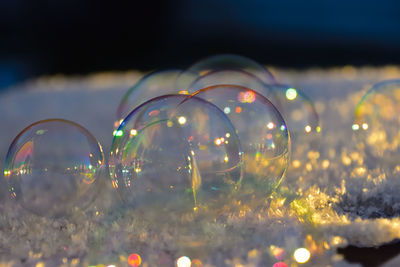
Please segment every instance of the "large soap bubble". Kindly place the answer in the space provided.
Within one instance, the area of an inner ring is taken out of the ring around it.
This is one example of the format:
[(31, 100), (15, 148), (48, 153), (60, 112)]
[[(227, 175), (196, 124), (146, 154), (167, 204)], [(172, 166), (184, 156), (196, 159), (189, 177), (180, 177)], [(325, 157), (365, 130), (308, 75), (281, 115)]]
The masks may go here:
[(232, 124), (223, 112), (209, 102), (194, 97), (189, 99), (182, 95), (167, 95), (150, 100), (136, 109), (123, 121), (113, 142), (110, 157), (110, 173), (114, 186), (124, 201), (135, 208), (137, 212), (142, 211), (148, 216), (175, 211), (174, 218), (179, 220), (182, 214), (201, 207), (206, 209), (222, 205), (241, 182), (241, 169), (242, 159), (240, 144)]
[(104, 159), (101, 147), (93, 135), (80, 125), (70, 121), (59, 119), (50, 119), (37, 122), (24, 129), (14, 140), (10, 146), (6, 158), (4, 175), (9, 186), (10, 197), (15, 200), (24, 208), (36, 214), (53, 217), (68, 215), (76, 208), (85, 209), (99, 192), (100, 183), (99, 176), (104, 166)]

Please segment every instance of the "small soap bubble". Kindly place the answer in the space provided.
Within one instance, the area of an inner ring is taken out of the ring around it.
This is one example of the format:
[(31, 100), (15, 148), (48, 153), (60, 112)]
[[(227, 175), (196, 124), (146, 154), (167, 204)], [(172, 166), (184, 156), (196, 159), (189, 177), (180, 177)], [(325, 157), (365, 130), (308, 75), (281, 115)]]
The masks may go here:
[(141, 104), (153, 98), (161, 95), (170, 94), (189, 94), (189, 92), (184, 90), (184, 88), (179, 88), (176, 84), (178, 76), (181, 80), (185, 82), (187, 74), (182, 74), (181, 70), (164, 70), (160, 71), (156, 71), (146, 75), (137, 82), (134, 86), (129, 89), (123, 97), (118, 107), (116, 119), (114, 123), (115, 131), (123, 120), (130, 112)]
[(211, 103), (195, 97), (189, 99), (182, 95), (168, 95), (155, 98), (145, 103), (130, 113), (120, 126), (121, 135), (114, 138), (110, 154), (110, 172), (114, 187), (118, 192), (124, 202), (134, 207), (137, 212), (143, 211), (144, 216), (148, 218), (154, 215), (156, 220), (162, 221), (168, 217), (172, 220), (180, 221), (182, 214), (202, 208), (207, 209), (215, 208), (229, 201), (228, 197), (240, 182), (242, 177), (241, 167), (242, 163), (241, 148), (234, 127), (224, 113)]
[(281, 113), (287, 125), (290, 134), (292, 145), (292, 156), (294, 160), (303, 158), (311, 150), (318, 150), (319, 148), (321, 137), (321, 127), (318, 114), (317, 113), (313, 103), (309, 97), (297, 88), (285, 85), (274, 85), (271, 87), (273, 91), (273, 96), (277, 98), (276, 102), (272, 101)]
[(352, 127), (357, 142), (360, 148), (365, 152), (367, 162), (372, 168), (378, 165), (383, 168), (393, 169), (400, 163), (400, 121), (399, 117), (400, 111), (400, 80), (391, 80), (389, 81), (381, 82), (375, 85), (365, 94), (357, 105), (355, 112), (355, 118)]
[(280, 113), (270, 101), (259, 93), (245, 87), (234, 85), (219, 85), (208, 87), (200, 90), (192, 95), (206, 100), (212, 103), (224, 111), (236, 129), (244, 155), (245, 172), (242, 183), (244, 193), (255, 191), (260, 192), (265, 195), (271, 193), (280, 183), (286, 171), (288, 165), (290, 146), (290, 140), (286, 124)]
[(93, 201), (99, 190), (101, 183), (100, 176), (104, 166), (104, 159), (102, 148), (93, 135), (81, 126), (73, 122), (61, 119), (49, 119), (34, 123), (23, 130), (14, 140), (10, 146), (6, 158), (4, 175), (8, 185), (10, 197), (27, 210), (38, 215), (52, 217), (58, 217), (68, 215), (76, 208), (84, 209)]

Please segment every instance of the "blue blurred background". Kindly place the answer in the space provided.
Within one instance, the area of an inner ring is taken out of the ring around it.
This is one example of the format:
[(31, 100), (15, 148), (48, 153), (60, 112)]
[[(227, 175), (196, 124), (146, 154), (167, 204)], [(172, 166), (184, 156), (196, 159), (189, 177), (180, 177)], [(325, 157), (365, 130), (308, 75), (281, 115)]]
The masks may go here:
[(70, 74), (83, 74), (99, 71), (135, 69), (145, 70), (170, 67), (183, 67), (205, 56), (218, 53), (236, 53), (251, 57), (262, 63), (286, 67), (302, 68), (311, 66), (360, 65), (400, 64), (400, 2), (385, 0), (378, 1), (368, 0), (339, 1), (323, 0), (297, 1), (293, 0), (277, 1), (255, 0), (251, 1), (229, 0), (212, 0), (192, 1), (188, 0), (166, 1), (103, 1), (60, 0), (54, 1), (32, 0), (0, 0), (0, 90), (26, 79), (40, 75), (61, 73)]

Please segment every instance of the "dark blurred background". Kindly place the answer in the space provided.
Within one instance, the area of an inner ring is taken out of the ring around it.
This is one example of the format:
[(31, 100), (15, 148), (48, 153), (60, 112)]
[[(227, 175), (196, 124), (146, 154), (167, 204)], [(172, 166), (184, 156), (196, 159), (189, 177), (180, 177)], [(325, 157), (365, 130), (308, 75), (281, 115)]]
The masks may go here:
[(82, 74), (99, 71), (135, 69), (148, 70), (156, 68), (183, 67), (205, 56), (220, 53), (237, 53), (253, 58), (261, 63), (287, 67), (303, 68), (313, 66), (329, 66), (350, 64), (359, 65), (400, 64), (400, 2), (387, 0), (345, 0), (269, 1), (217, 0), (138, 1), (116, 2), (69, 0), (0, 0), (0, 89), (34, 76), (59, 73), (72, 74)]

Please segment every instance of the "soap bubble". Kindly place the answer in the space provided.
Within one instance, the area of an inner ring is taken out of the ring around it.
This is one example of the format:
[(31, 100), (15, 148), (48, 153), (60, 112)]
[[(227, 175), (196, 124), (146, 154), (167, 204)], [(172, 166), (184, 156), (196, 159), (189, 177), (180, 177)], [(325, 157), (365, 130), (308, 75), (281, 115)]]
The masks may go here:
[(130, 113), (122, 123), (113, 141), (110, 156), (110, 173), (114, 187), (119, 193), (123, 201), (135, 207), (136, 212), (143, 212), (144, 217), (159, 216), (160, 211), (179, 221), (182, 214), (201, 207), (206, 209), (223, 204), (241, 181), (241, 169), (242, 161), (240, 144), (232, 124), (222, 111), (210, 103), (195, 97), (189, 99), (182, 95), (168, 95), (155, 98), (145, 103)]
[(117, 129), (123, 120), (130, 112), (141, 104), (153, 98), (161, 95), (170, 94), (188, 94), (188, 92), (182, 89), (182, 90), (177, 87), (176, 82), (177, 78), (180, 77), (181, 81), (185, 81), (188, 74), (184, 74), (179, 70), (164, 70), (162, 71), (156, 71), (149, 74), (145, 76), (141, 79), (132, 87), (128, 91), (123, 97), (118, 107), (117, 112), (116, 120), (114, 124), (114, 129)]
[[(275, 80), (272, 74), (264, 67), (255, 61), (249, 58), (243, 56), (232, 54), (222, 54), (208, 57), (201, 60), (194, 64), (185, 71), (183, 76), (178, 78), (179, 83), (184, 87), (186, 84), (186, 87), (192, 83), (195, 79), (201, 76), (204, 76), (211, 72), (224, 70), (225, 71), (229, 70), (232, 71), (243, 71), (252, 75), (256, 77), (265, 84), (275, 84)], [(193, 75), (192, 82), (187, 78)], [(186, 83), (182, 82), (186, 80)]]
[(392, 169), (400, 163), (400, 116), (400, 80), (391, 80), (376, 84), (364, 95), (356, 107), (354, 123), (352, 127), (359, 145), (365, 151), (367, 162), (372, 167), (377, 163), (382, 167)]
[(278, 101), (278, 100), (269, 86), (262, 82), (259, 78), (255, 76), (250, 73), (240, 70), (218, 70), (216, 71), (212, 71), (208, 73), (203, 76), (198, 77), (190, 86), (188, 91), (196, 92), (201, 89), (212, 86), (221, 85), (236, 85), (248, 88), (253, 90), (261, 94), (267, 98), (273, 103)]
[(272, 88), (273, 92), (273, 96), (277, 98), (276, 102), (272, 101), (281, 113), (287, 125), (290, 134), (292, 145), (292, 154), (295, 159), (299, 157), (304, 157), (305, 154), (311, 150), (316, 150), (319, 148), (321, 136), (321, 127), (318, 114), (317, 113), (313, 103), (308, 96), (298, 89), (287, 85), (273, 85)]
[(75, 207), (83, 209), (91, 203), (98, 192), (100, 185), (99, 176), (104, 164), (104, 159), (102, 148), (93, 135), (81, 126), (73, 122), (61, 119), (49, 119), (34, 123), (23, 130), (14, 140), (10, 146), (7, 154), (4, 174), (9, 186), (10, 197), (15, 200), (24, 208), (38, 215), (56, 217), (70, 214)]
[(237, 131), (238, 135), (244, 155), (245, 172), (242, 184), (245, 193), (255, 190), (265, 195), (271, 193), (280, 183), (284, 175), (288, 165), (290, 142), (289, 136), (285, 122), (280, 113), (270, 101), (260, 94), (250, 89), (241, 86), (233, 85), (218, 85), (208, 87), (200, 90), (193, 94), (194, 96), (205, 99), (220, 108), (227, 116), (231, 121)]

